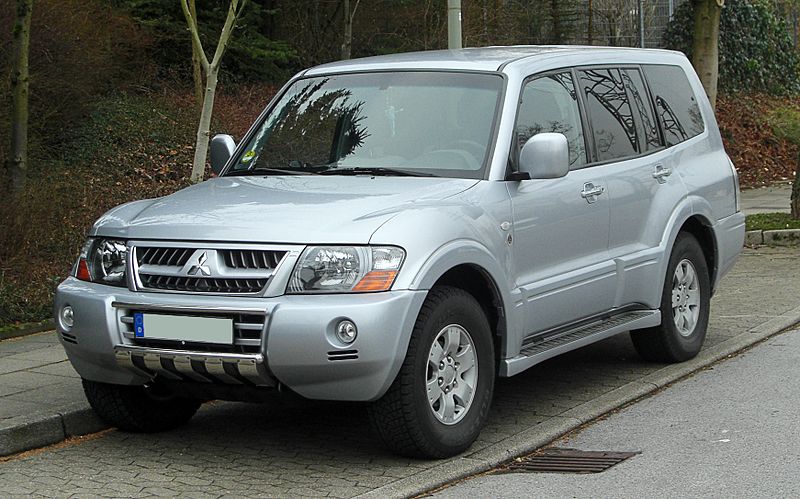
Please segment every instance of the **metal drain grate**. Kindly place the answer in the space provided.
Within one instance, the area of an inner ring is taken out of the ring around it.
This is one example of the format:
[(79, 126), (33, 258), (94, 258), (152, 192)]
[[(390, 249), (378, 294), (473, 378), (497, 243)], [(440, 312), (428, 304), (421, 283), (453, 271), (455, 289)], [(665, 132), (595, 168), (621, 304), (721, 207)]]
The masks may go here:
[(517, 473), (528, 472), (551, 473), (600, 473), (625, 460), (640, 453), (634, 452), (584, 451), (572, 449), (549, 448), (528, 456), (520, 458), (498, 469), (496, 473)]

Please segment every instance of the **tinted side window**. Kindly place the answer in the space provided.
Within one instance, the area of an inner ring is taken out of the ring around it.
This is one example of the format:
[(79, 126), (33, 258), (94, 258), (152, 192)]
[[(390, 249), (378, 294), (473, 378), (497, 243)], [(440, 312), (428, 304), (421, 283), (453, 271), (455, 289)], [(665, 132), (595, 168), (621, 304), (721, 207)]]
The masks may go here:
[(579, 72), (582, 89), (587, 99), (588, 113), (590, 119), (598, 161), (606, 161), (636, 155), (639, 149), (638, 140), (633, 114), (622, 79), (620, 71), (616, 69), (596, 69)]
[(633, 109), (637, 115), (637, 129), (640, 140), (640, 152), (657, 149), (661, 146), (661, 141), (659, 135), (652, 104), (642, 77), (640, 71), (633, 69), (626, 69), (622, 71), (622, 77), (631, 99)]
[(529, 138), (539, 133), (560, 133), (566, 136), (569, 144), (570, 166), (574, 168), (586, 164), (586, 155), (584, 137), (577, 98), (571, 72), (563, 72), (537, 78), (527, 83), (523, 89), (516, 127), (516, 133), (520, 149)]
[(649, 65), (643, 68), (655, 100), (657, 114), (663, 130), (666, 146), (672, 146), (700, 134), (704, 131), (704, 123), (694, 94), (683, 69), (677, 66)]

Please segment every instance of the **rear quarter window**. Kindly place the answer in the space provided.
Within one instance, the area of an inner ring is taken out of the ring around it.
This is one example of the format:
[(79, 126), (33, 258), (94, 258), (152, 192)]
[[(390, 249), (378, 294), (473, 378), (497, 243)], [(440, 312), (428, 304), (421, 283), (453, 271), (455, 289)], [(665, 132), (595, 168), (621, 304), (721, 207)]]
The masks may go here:
[(656, 112), (664, 133), (664, 138), (667, 147), (673, 146), (700, 134), (704, 131), (705, 125), (695, 95), (684, 71), (681, 67), (668, 65), (645, 65), (643, 69), (649, 84), (655, 103)]

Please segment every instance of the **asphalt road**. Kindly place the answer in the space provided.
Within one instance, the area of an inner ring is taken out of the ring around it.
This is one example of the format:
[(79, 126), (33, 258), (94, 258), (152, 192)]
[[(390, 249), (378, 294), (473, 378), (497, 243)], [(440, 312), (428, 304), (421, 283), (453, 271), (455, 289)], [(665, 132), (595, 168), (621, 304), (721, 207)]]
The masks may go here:
[(472, 497), (570, 497), (684, 498), (689, 497), (800, 497), (800, 434), (798, 430), (800, 399), (800, 330), (795, 330), (775, 337), (732, 359), (722, 362), (554, 443), (556, 447), (611, 451), (640, 451), (642, 453), (600, 474), (570, 474), (536, 473), (486, 475), (461, 482), (436, 494), (439, 498)]

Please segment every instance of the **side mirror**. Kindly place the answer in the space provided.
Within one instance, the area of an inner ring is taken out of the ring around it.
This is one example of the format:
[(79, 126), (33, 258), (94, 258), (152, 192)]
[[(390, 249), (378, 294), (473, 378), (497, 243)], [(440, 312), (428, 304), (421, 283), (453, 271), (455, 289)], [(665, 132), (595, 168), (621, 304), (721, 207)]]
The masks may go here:
[(213, 137), (210, 146), (210, 156), (211, 168), (216, 175), (219, 175), (227, 162), (233, 154), (236, 147), (236, 145), (233, 139), (230, 135), (220, 134)]
[(524, 144), (519, 157), (519, 171), (517, 175), (527, 173), (531, 179), (543, 179), (560, 178), (566, 176), (569, 171), (569, 147), (567, 139), (562, 133), (541, 133), (532, 137)]

